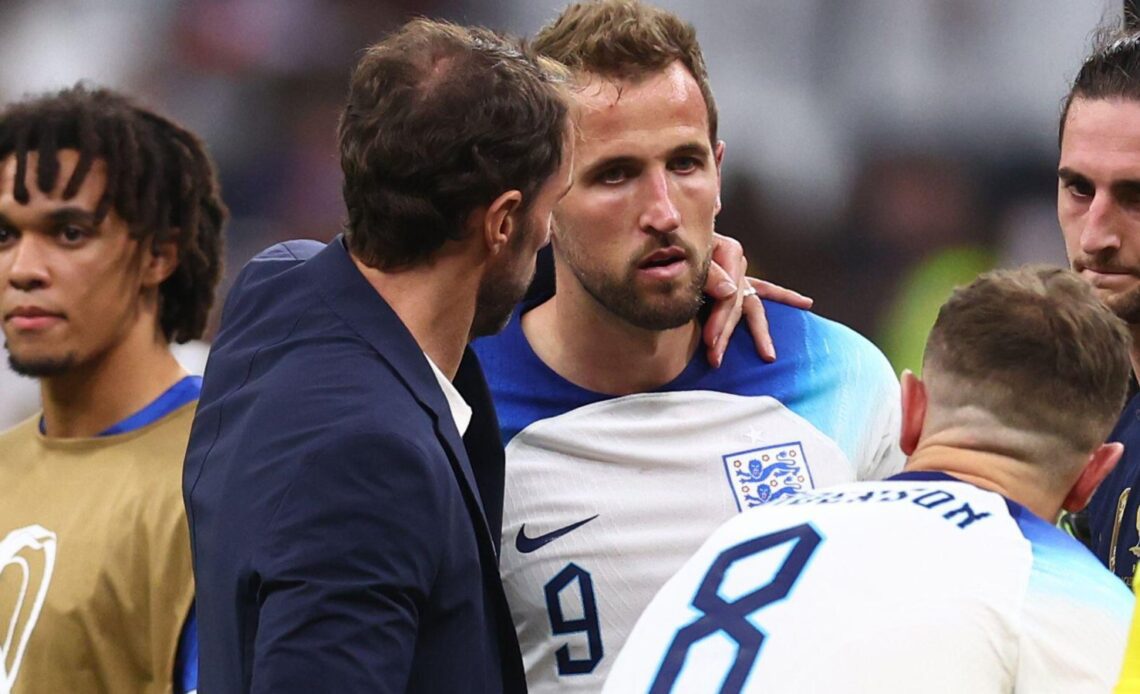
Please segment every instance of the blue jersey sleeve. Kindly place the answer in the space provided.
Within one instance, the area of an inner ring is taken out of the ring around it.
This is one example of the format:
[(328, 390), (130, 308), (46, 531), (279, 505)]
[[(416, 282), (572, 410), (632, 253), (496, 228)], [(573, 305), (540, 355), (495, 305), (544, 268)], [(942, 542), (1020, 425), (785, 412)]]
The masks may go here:
[(173, 676), (174, 685), (174, 691), (183, 694), (193, 694), (197, 692), (198, 686), (198, 639), (196, 613), (192, 606), (179, 639)]

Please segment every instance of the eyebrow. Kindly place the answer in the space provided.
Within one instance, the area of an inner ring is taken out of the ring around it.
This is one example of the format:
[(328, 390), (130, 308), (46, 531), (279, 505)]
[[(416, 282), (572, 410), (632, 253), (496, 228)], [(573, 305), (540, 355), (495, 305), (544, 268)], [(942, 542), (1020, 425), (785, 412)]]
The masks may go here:
[(1124, 180), (1115, 182), (1110, 186), (1114, 196), (1121, 198), (1135, 199), (1140, 196), (1140, 180)]
[(620, 155), (618, 156), (608, 157), (593, 163), (580, 172), (581, 178), (592, 178), (601, 171), (616, 167), (629, 167), (638, 165), (638, 159), (630, 156)]
[(48, 219), (57, 225), (63, 223), (70, 222), (94, 225), (95, 217), (93, 212), (77, 206), (66, 206), (54, 210), (47, 215)]
[(1057, 171), (1058, 178), (1065, 181), (1069, 181), (1077, 179), (1087, 179), (1087, 177), (1079, 173), (1068, 167), (1060, 167)]
[[(1140, 179), (1127, 178), (1110, 182), (1109, 188), (1115, 196), (1125, 194), (1134, 196), (1140, 194)], [(1074, 170), (1068, 167), (1060, 167), (1057, 172), (1058, 178), (1065, 183), (1070, 183), (1076, 181), (1090, 181), (1089, 177)]]
[[(620, 155), (603, 159), (582, 170), (581, 176), (589, 179), (597, 173), (606, 169), (614, 167), (640, 166), (641, 158), (624, 155)], [(712, 150), (708, 143), (696, 141), (678, 145), (667, 152), (666, 159), (678, 156), (699, 156), (708, 158), (712, 157)]]
[(692, 155), (711, 156), (712, 151), (710, 147), (707, 143), (699, 142), (693, 142), (680, 145), (670, 151), (670, 156), (685, 155)]
[[(55, 226), (68, 223), (76, 223), (94, 226), (95, 217), (93, 212), (79, 206), (65, 206), (51, 211), (45, 216), (48, 224)], [(0, 227), (13, 228), (18, 227), (5, 215), (0, 212)]]

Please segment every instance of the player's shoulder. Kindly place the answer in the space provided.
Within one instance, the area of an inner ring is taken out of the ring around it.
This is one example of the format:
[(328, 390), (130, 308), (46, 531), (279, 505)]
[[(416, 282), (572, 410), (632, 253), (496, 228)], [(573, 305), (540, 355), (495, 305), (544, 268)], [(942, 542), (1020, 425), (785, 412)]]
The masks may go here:
[(0, 450), (13, 446), (24, 444), (35, 439), (38, 430), (38, 426), (42, 413), (38, 411), (32, 416), (28, 417), (9, 428), (0, 432)]
[(123, 449), (124, 458), (130, 460), (131, 467), (124, 486), (132, 487), (140, 498), (148, 516), (154, 518), (181, 518), (184, 514), (182, 490), (182, 475), (184, 462), (197, 404), (196, 400), (187, 403), (157, 420), (133, 432), (128, 432), (115, 447)]
[(1046, 559), (1056, 557), (1076, 568), (1095, 573), (1094, 568), (1103, 569), (1098, 561), (1087, 548), (1074, 538), (1057, 527), (1034, 514), (1024, 507), (1017, 504), (1010, 503), (1010, 513), (1024, 538), (1033, 546), (1034, 551)]
[(0, 433), (0, 480), (9, 480), (20, 476), (35, 468), (37, 461), (42, 459), (44, 448), (44, 440), (39, 430), (41, 412), (36, 414)]
[(1129, 624), (1135, 605), (1134, 597), (1122, 581), (1105, 568), (1083, 545), (1045, 521), (1027, 513), (1018, 520), (1024, 536), (1031, 543), (1032, 561), (1021, 606), (1021, 625), (1019, 683), (1026, 690), (1041, 690), (1047, 683), (1051, 691), (1108, 691), (1117, 677), (1128, 637)]
[(768, 311), (775, 335), (787, 330), (790, 349), (803, 351), (813, 358), (841, 358), (869, 360), (889, 369), (889, 363), (880, 349), (864, 336), (848, 326), (812, 311), (766, 302), (765, 306)]
[[(784, 362), (798, 371), (817, 374), (841, 374), (843, 382), (859, 383), (868, 380), (898, 384), (893, 368), (881, 350), (868, 339), (848, 326), (810, 311), (766, 300), (764, 305), (771, 335), (778, 355), (776, 363)], [(730, 347), (736, 353), (757, 361), (749, 330), (742, 321), (734, 333)], [(731, 364), (727, 355), (724, 363)]]
[[(1033, 575), (1030, 586), (1040, 592), (1053, 592), (1070, 596), (1075, 599), (1115, 609), (1131, 609), (1132, 595), (1122, 581), (1105, 568), (1097, 558), (1082, 544), (1066, 533), (1023, 508), (1014, 506), (1011, 511), (1023, 536), (1031, 544), (1033, 556)], [(1072, 585), (1082, 585), (1081, 591), (1071, 591)]]
[(147, 502), (166, 503), (172, 499), (181, 500), (181, 479), (184, 460), (198, 400), (192, 400), (148, 423), (128, 431), (90, 438), (58, 441), (50, 439), (45, 445), (45, 449), (74, 460), (88, 460), (104, 472), (108, 480), (116, 479), (125, 496), (135, 495), (144, 506)]
[(191, 429), (198, 402), (196, 398), (185, 403), (155, 420), (135, 430), (110, 437), (110, 441), (120, 441), (127, 444), (137, 439), (142, 446), (156, 447), (164, 451), (184, 452), (185, 444)]

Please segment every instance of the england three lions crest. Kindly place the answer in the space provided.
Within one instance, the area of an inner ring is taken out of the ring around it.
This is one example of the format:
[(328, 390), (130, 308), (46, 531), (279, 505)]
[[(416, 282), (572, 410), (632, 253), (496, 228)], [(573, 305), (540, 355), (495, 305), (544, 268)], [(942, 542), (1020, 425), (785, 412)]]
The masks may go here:
[(794, 493), (803, 489), (812, 489), (814, 485), (801, 443), (797, 441), (747, 450), (722, 456), (728, 482), (734, 493), (738, 510), (754, 507)]

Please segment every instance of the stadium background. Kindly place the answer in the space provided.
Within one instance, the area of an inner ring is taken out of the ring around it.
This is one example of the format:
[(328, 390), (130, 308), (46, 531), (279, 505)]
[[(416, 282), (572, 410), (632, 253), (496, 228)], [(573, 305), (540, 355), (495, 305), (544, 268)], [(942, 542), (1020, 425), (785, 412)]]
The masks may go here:
[[(954, 285), (989, 267), (1032, 261), (1065, 261), (1054, 209), (1057, 118), (1063, 96), (1097, 26), (1119, 17), (1120, 0), (658, 0), (695, 24), (705, 51), (720, 111), (721, 137), (728, 142), (719, 230), (742, 240), (754, 272), (815, 296), (817, 312), (850, 325), (880, 344), (898, 368), (914, 367), (934, 311)], [(182, 121), (204, 137), (217, 162), (233, 219), (228, 229), (227, 278), (264, 246), (289, 237), (331, 238), (342, 221), (334, 125), (358, 51), (410, 15), (423, 14), (530, 35), (566, 4), (561, 0), (1, 0), (0, 22), (0, 102), (84, 80), (124, 89)], [(0, 429), (35, 409), (35, 384), (0, 369)]]

